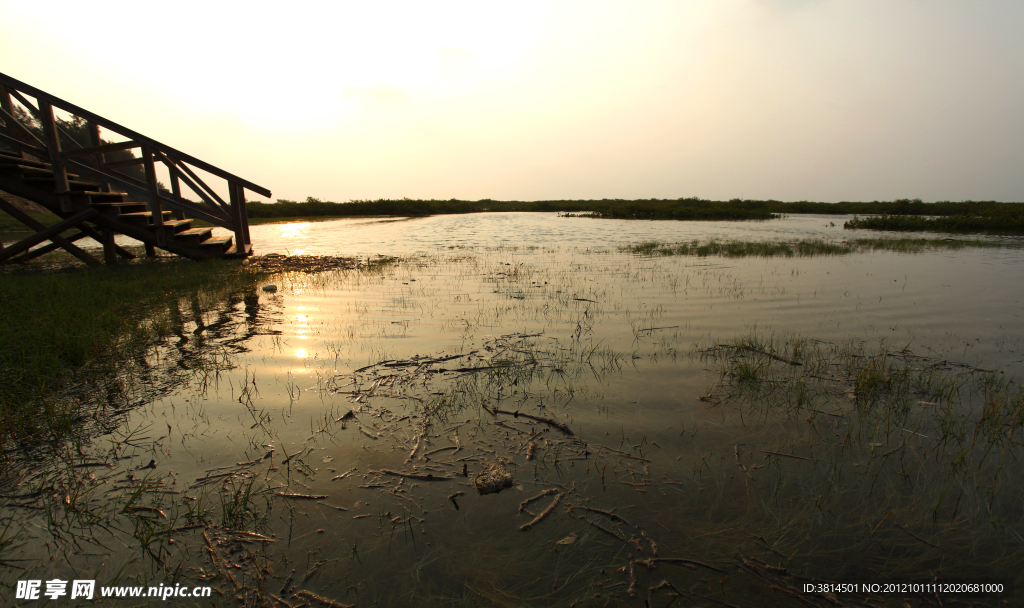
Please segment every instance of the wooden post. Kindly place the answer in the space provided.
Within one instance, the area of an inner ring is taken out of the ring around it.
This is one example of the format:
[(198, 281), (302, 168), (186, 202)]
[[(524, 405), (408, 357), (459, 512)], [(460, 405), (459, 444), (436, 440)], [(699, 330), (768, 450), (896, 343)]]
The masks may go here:
[[(169, 168), (169, 172), (171, 181), (172, 194), (176, 201), (181, 198), (180, 182), (177, 173)], [(185, 213), (180, 210), (175, 210), (175, 217), (179, 220), (185, 220)], [(167, 157), (171, 162), (175, 162), (173, 158)]]
[[(162, 209), (159, 199), (159, 193), (152, 150), (149, 146), (143, 146), (142, 148), (149, 200), (148, 206), (152, 214), (152, 220), (156, 236), (156, 245), (162, 247), (166, 247), (166, 235), (163, 223)], [(149, 254), (148, 248), (146, 253)]]
[(55, 122), (52, 104), (42, 99), (38, 99), (40, 121), (44, 129), (46, 143), (50, 163), (55, 182), (55, 191), (57, 195), (61, 212), (68, 213), (72, 211), (70, 192), (66, 169), (61, 158), (61, 148)]
[(229, 189), (231, 208), (231, 218), (233, 223), (236, 246), (236, 250), (239, 254), (244, 256), (250, 241), (244, 195), (244, 186), (230, 180), (229, 185)]
[(114, 231), (107, 227), (103, 227), (101, 232), (102, 236), (102, 241), (104, 253), (104, 261), (107, 266), (115, 265), (117, 262), (116, 248), (114, 239), (115, 235)]

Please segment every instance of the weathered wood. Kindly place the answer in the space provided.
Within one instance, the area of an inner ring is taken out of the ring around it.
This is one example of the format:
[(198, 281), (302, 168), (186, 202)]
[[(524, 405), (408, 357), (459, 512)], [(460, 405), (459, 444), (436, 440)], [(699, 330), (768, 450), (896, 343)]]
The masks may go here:
[(154, 230), (156, 237), (156, 245), (162, 247), (166, 245), (166, 235), (163, 223), (163, 218), (161, 210), (160, 195), (155, 170), (154, 158), (152, 148), (145, 146), (142, 149), (149, 197), (148, 206), (153, 215), (152, 218)]
[(88, 264), (100, 264), (98, 260), (58, 235), (62, 232), (69, 229), (94, 216), (99, 212), (91, 208), (78, 212), (65, 220), (47, 228), (29, 216), (21, 212), (12, 205), (0, 199), (0, 208), (28, 226), (42, 228), (37, 233), (5, 248), (0, 254), (0, 261), (4, 261), (20, 253), (45, 240), (53, 240), (70, 253)]
[(23, 91), (35, 97), (39, 100), (44, 100), (74, 115), (95, 123), (105, 128), (129, 139), (134, 140), (160, 150), (201, 169), (226, 180), (233, 180), (242, 184), (248, 189), (266, 197), (272, 196), (271, 191), (249, 181), (232, 174), (129, 129), (102, 117), (0, 72), (0, 82), (17, 91)]

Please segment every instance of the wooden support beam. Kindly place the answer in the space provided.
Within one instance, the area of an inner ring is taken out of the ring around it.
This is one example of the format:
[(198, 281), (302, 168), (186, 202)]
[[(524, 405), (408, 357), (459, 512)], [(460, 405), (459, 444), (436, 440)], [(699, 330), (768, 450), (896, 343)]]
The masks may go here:
[(152, 214), (152, 218), (154, 229), (156, 236), (156, 245), (162, 247), (166, 247), (166, 234), (163, 222), (162, 210), (158, 185), (155, 169), (153, 150), (148, 146), (143, 146), (142, 150), (149, 198), (148, 204), (149, 210)]
[[(161, 155), (162, 159), (168, 167), (170, 175), (172, 193), (173, 199), (181, 199), (181, 194), (180, 183), (178, 174), (175, 169), (173, 162), (165, 156)], [(185, 214), (180, 208), (175, 211), (175, 217), (179, 220), (185, 220)]]
[(133, 157), (135, 158), (112, 162), (108, 163), (105, 163), (105, 166), (110, 169), (137, 165), (139, 164), (143, 164), (146, 162), (144, 157)]
[(46, 138), (47, 149), (50, 163), (55, 182), (55, 188), (58, 199), (60, 210), (65, 213), (73, 211), (69, 193), (70, 189), (67, 176), (67, 172), (61, 157), (61, 146), (58, 135), (52, 106), (47, 101), (39, 100), (40, 110), (39, 114)]
[[(32, 249), (10, 260), (13, 263), (22, 263), (41, 256), (61, 248), (61, 245), (52, 242), (49, 244), (36, 249)], [(80, 231), (74, 235), (68, 236), (63, 238), (70, 242), (75, 242), (90, 235)]]
[[(91, 227), (87, 224), (83, 224), (78, 227), (81, 231), (98, 242), (102, 242), (102, 235), (100, 231)], [(136, 255), (118, 245), (114, 244), (114, 249), (117, 254), (123, 258), (128, 259), (136, 259)], [(103, 222), (102, 215), (93, 220), (99, 223)]]
[(245, 246), (251, 244), (248, 227), (247, 214), (245, 206), (244, 189), (244, 185), (234, 182), (229, 182), (229, 187), (234, 226), (235, 241), (239, 252), (245, 251)]
[(100, 242), (102, 243), (104, 252), (104, 261), (107, 266), (111, 266), (117, 264), (117, 257), (115, 249), (114, 235), (114, 231), (109, 228), (105, 227), (101, 229), (101, 238)]
[[(116, 143), (106, 144), (95, 143), (90, 147), (64, 152), (63, 155), (66, 159), (76, 157), (103, 154), (111, 152), (136, 148), (141, 147), (142, 144), (134, 142), (120, 142)], [(89, 123), (96, 128), (96, 138), (99, 139), (98, 132), (98, 126), (93, 123)]]
[(98, 214), (94, 208), (85, 209), (50, 227), (46, 227), (0, 198), (0, 209), (2, 209), (23, 223), (39, 230), (37, 233), (5, 248), (0, 253), (0, 263), (20, 253), (45, 240), (51, 240), (79, 259), (88, 264), (100, 264), (99, 260), (79, 248), (59, 235), (64, 231), (69, 229)]
[[(183, 181), (212, 208), (219, 211), (224, 214), (226, 218), (231, 218), (229, 207), (222, 199), (214, 193), (183, 163), (177, 163), (175, 160), (157, 152), (156, 156), (161, 159), (168, 168), (169, 172)], [(192, 180), (189, 175), (195, 178), (201, 186)], [(182, 169), (189, 174), (183, 173)]]

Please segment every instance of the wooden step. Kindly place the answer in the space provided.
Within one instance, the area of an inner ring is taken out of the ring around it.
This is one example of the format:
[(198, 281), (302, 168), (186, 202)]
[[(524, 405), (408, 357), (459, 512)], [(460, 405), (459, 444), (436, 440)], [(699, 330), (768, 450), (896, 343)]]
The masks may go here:
[(226, 253), (232, 246), (233, 237), (229, 236), (212, 236), (199, 244), (204, 248), (221, 254)]
[(0, 165), (15, 166), (20, 166), (36, 168), (42, 168), (49, 169), (50, 165), (41, 161), (29, 160), (20, 157), (6, 156), (0, 156)]
[[(146, 212), (148, 208), (147, 204), (142, 202), (131, 202), (123, 201), (101, 202), (92, 202), (92, 206), (105, 215), (113, 215), (118, 216), (138, 212)], [(117, 193), (123, 195), (125, 193)]]
[(191, 229), (191, 220), (169, 220), (163, 222), (164, 228), (175, 237), (184, 232), (186, 232)]
[(251, 244), (247, 244), (240, 250), (237, 244), (229, 247), (223, 254), (224, 257), (231, 257), (242, 258), (247, 257), (252, 254), (252, 248)]
[[(101, 185), (100, 183), (88, 181), (75, 180), (69, 179), (68, 186), (71, 191), (96, 191)], [(46, 178), (42, 177), (30, 177), (23, 180), (27, 183), (43, 189), (54, 190), (56, 180), (51, 177)]]
[(176, 241), (189, 243), (197, 245), (211, 237), (212, 232), (212, 228), (191, 228), (168, 236), (173, 236), (174, 240)]
[[(152, 224), (153, 213), (150, 211), (132, 212), (122, 213), (118, 215), (118, 219), (122, 219), (148, 225)], [(169, 210), (162, 210), (162, 215), (165, 223), (170, 220), (173, 212)]]
[[(30, 178), (39, 177), (52, 179), (52, 171), (48, 168), (40, 168), (28, 166), (22, 166), (21, 169), (26, 178)], [(78, 174), (67, 172), (67, 176), (69, 180), (74, 180), (80, 177)]]
[(128, 193), (122, 192), (84, 191), (80, 193), (88, 196), (90, 204), (100, 204), (123, 203), (128, 196)]

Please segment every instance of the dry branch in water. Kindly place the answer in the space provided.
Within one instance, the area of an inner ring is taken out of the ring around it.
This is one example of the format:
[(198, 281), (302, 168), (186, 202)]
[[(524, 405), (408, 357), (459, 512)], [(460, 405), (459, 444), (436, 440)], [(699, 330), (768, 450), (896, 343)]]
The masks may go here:
[(543, 520), (554, 511), (564, 495), (563, 493), (559, 493), (555, 497), (551, 504), (532, 521), (520, 527), (520, 531), (528, 531)]

